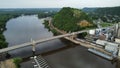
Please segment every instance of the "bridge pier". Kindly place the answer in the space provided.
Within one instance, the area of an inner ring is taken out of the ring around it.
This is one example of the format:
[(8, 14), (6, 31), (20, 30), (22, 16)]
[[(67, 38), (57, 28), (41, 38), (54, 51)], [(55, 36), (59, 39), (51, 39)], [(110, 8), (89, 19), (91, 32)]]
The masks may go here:
[(78, 35), (73, 35), (69, 37), (72, 39), (72, 40), (76, 38), (77, 36)]
[(32, 51), (34, 57), (35, 55), (35, 50), (36, 52), (35, 48), (35, 44), (36, 45), (34, 40), (31, 39), (32, 45)]

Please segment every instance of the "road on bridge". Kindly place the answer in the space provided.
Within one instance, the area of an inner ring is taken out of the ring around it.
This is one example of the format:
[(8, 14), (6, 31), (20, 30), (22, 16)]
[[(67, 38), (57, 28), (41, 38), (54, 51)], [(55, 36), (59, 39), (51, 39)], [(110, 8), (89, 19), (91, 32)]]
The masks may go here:
[(29, 42), (18, 45), (16, 45), (6, 48), (0, 49), (0, 53), (6, 52), (20, 48), (26, 47), (27, 46), (31, 46), (32, 44), (37, 44), (48, 41), (55, 39), (61, 38), (64, 37), (70, 36), (81, 33), (89, 31), (87, 30), (82, 30), (84, 31), (72, 32), (74, 33), (69, 33), (62, 35), (56, 36), (49, 38), (39, 40), (35, 40), (35, 42), (33, 43), (34, 42)]

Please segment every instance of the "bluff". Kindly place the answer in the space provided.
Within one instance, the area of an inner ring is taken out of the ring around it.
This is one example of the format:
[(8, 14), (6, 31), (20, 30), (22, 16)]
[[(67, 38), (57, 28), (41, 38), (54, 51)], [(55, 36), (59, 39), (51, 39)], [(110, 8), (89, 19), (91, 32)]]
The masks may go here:
[(92, 21), (92, 20), (86, 13), (81, 10), (75, 8), (65, 7), (63, 8), (59, 11), (59, 12), (55, 14), (52, 21), (53, 25), (59, 29), (69, 32), (71, 32), (78, 31), (83, 29), (96, 27), (96, 26)]

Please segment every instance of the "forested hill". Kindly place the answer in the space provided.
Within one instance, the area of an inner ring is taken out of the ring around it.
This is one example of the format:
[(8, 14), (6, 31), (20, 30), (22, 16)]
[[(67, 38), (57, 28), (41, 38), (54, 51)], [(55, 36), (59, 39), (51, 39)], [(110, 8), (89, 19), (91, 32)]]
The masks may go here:
[(103, 8), (99, 8), (96, 10), (95, 11), (96, 13), (105, 14), (116, 15), (120, 16), (120, 6), (118, 7), (111, 7)]
[(98, 8), (88, 8), (86, 7), (82, 9), (83, 11), (89, 13), (89, 12), (93, 12)]
[(81, 30), (87, 28), (93, 28), (91, 27), (95, 26), (92, 21), (92, 20), (87, 14), (82, 11), (78, 9), (67, 7), (65, 7), (61, 9), (53, 18), (53, 25), (59, 29), (69, 32), (71, 32)]
[(115, 15), (120, 16), (120, 6), (116, 6), (118, 7), (110, 7), (98, 8), (83, 8), (83, 11), (88, 12), (93, 12), (99, 14), (106, 15), (104, 14), (108, 15), (107, 14), (111, 15)]

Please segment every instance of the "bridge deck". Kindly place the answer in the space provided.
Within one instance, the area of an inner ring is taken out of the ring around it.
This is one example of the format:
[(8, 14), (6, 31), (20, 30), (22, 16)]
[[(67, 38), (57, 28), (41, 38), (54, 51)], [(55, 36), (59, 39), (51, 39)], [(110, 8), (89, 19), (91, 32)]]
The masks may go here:
[[(69, 36), (76, 34), (77, 34), (88, 31), (89, 30), (82, 30), (84, 31), (80, 31), (66, 34), (62, 35), (56, 36), (49, 38), (39, 40), (35, 40), (35, 44), (37, 44), (48, 41), (55, 39), (56, 39)], [(1, 49), (0, 48), (0, 53), (1, 53), (13, 50), (24, 47), (29, 46), (30, 46), (34, 43), (30, 42), (25, 43), (20, 45), (15, 45), (7, 48)]]

